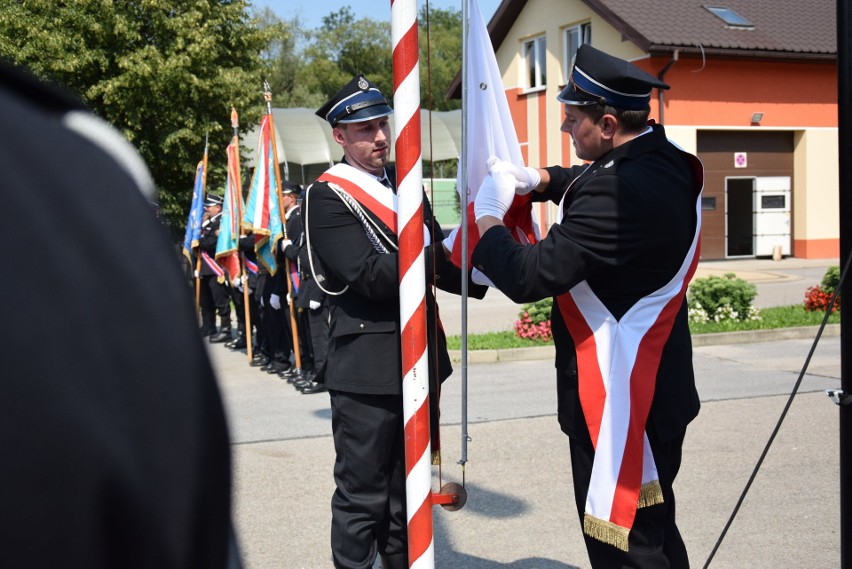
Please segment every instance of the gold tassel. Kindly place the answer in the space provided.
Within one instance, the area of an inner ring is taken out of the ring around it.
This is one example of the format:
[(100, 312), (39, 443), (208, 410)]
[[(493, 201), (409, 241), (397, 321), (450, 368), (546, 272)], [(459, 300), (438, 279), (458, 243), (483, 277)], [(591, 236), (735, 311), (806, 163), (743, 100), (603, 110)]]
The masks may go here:
[(441, 455), (440, 450), (433, 450), (431, 454), (431, 463), (433, 466), (437, 466), (441, 465)]
[(629, 529), (625, 528), (604, 520), (585, 514), (584, 516), (583, 529), (584, 533), (593, 538), (613, 546), (623, 551), (628, 552), (628, 541)]
[(658, 480), (654, 480), (641, 486), (638, 504), (638, 509), (663, 503), (664, 501), (662, 490)]

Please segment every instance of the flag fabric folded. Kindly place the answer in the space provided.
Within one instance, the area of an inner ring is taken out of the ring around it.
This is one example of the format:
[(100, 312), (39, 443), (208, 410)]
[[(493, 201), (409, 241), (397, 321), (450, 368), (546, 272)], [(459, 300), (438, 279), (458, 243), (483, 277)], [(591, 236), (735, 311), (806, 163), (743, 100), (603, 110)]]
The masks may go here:
[(262, 119), (259, 137), (257, 163), (252, 179), (242, 224), (244, 229), (252, 231), (255, 236), (255, 249), (259, 262), (263, 264), (273, 276), (277, 271), (275, 249), (279, 240), (283, 237), (283, 227), (280, 212), (277, 191), (277, 165), (272, 142), (274, 134), (271, 115), (265, 114)]
[(196, 174), (193, 191), (193, 195), (183, 243), (183, 253), (194, 268), (196, 261), (196, 255), (195, 250), (199, 243), (201, 227), (204, 209), (203, 205), (205, 192), (204, 185), (205, 174), (204, 169), (204, 161), (202, 160), (197, 164)]
[(222, 213), (219, 229), (215, 258), (226, 272), (230, 282), (234, 282), (241, 272), (238, 250), (240, 234), (240, 221), (239, 217), (244, 207), (242, 199), (241, 183), (239, 179), (239, 151), (238, 144), (232, 141), (227, 148), (227, 174)]
[[(473, 203), (483, 180), (488, 174), (486, 162), (491, 155), (524, 167), (524, 163), (492, 45), (485, 22), (475, 0), (470, 0), (470, 24), (467, 63), (465, 72), (468, 88), (465, 115), (467, 139), (465, 145), (466, 155), (461, 158), (466, 161), (468, 194), (468, 262), (479, 237), (479, 233), (475, 223)], [(530, 195), (516, 197), (504, 219), (504, 223), (519, 243), (536, 243), (539, 239), (538, 227), (533, 219)], [(462, 256), (462, 239), (457, 238), (454, 243), (451, 259), (454, 264), (460, 267)], [(465, 194), (460, 180), (457, 186), (462, 203), (465, 203)]]

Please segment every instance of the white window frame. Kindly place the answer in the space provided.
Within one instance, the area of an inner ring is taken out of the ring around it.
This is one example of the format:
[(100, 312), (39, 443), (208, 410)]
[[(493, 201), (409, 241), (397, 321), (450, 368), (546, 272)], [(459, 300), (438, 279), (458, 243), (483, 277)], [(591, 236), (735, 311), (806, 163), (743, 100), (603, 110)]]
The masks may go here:
[[(522, 45), (522, 78), (521, 83), (524, 87), (524, 92), (531, 92), (545, 90), (547, 77), (546, 60), (546, 35), (541, 35), (525, 40)], [(529, 68), (530, 60), (534, 66), (534, 70)]]
[[(592, 31), (591, 22), (585, 22), (580, 24), (566, 28), (563, 32), (563, 59), (564, 65), (563, 69), (564, 77), (564, 83), (567, 84), (576, 51), (580, 45), (591, 43), (591, 35)], [(581, 40), (576, 46), (572, 46), (571, 35), (574, 34)]]

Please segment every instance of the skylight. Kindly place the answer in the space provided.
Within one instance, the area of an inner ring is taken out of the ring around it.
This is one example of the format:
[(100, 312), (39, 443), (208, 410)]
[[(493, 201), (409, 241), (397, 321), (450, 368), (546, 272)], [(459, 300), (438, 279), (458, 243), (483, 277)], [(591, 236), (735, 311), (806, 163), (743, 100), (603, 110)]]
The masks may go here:
[(753, 28), (754, 24), (749, 20), (740, 15), (733, 10), (727, 7), (713, 6), (704, 4), (703, 7), (726, 23), (728, 26), (740, 28)]

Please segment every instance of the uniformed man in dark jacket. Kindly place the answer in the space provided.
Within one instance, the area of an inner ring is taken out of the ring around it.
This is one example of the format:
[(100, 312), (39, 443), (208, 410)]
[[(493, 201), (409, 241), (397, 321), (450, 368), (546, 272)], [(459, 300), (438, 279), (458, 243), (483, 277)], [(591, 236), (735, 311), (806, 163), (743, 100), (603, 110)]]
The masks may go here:
[(221, 221), (223, 197), (213, 194), (208, 194), (204, 200), (205, 214), (200, 233), (199, 242), (200, 253), (202, 257), (200, 270), (201, 288), (200, 292), (202, 307), (212, 304), (219, 318), (220, 325), (218, 334), (211, 335), (209, 339), (210, 343), (223, 343), (231, 340), (231, 320), (230, 307), (231, 299), (226, 282), (227, 278), (223, 270), (215, 260), (215, 255), (218, 238), (219, 225)]
[(104, 569), (225, 569), (228, 565), (231, 487), (230, 449), (223, 406), (207, 353), (197, 333), (193, 304), (173, 248), (147, 203), (156, 192), (145, 164), (118, 132), (71, 100), (10, 67), (0, 66), (0, 129), (13, 143), (0, 146), (0, 198), (6, 219), (0, 226), (0, 241), (8, 245), (26, 239), (26, 247), (6, 246), (3, 254), (17, 278), (0, 280), (0, 293), (5, 298), (0, 335), (0, 448), (4, 454), (0, 473), (0, 567), (20, 569), (69, 568)]
[[(682, 444), (687, 426), (700, 410), (695, 386), (685, 292), (697, 264), (703, 173), (699, 160), (668, 141), (663, 126), (648, 123), (650, 93), (669, 86), (630, 63), (585, 45), (579, 48), (568, 84), (557, 99), (564, 104), (565, 120), (561, 129), (571, 135), (578, 157), (591, 164), (537, 170), (497, 161), (490, 164), (491, 173), (476, 197), (475, 214), (481, 237), (471, 260), (501, 290), (518, 303), (553, 297), (552, 327), (556, 350), (558, 417), (563, 431), (569, 436), (576, 502), (592, 567), (604, 569), (616, 567), (687, 568), (690, 562), (675, 521), (675, 502), (672, 485), (680, 466)], [(559, 204), (562, 217), (539, 244), (517, 245), (501, 221), (517, 191)]]
[[(307, 190), (302, 206), (308, 248), (321, 262), (325, 274), (314, 276), (328, 296), (330, 331), (324, 379), (330, 394), (333, 433), (337, 459), (333, 470), (337, 486), (332, 501), (332, 551), (335, 568), (369, 569), (379, 553), (385, 569), (408, 569), (405, 481), (404, 430), (399, 302), (399, 273), (398, 238), (387, 222), (395, 218), (396, 175), (388, 164), (390, 149), (389, 104), (380, 91), (363, 76), (357, 76), (316, 112), (330, 123), (335, 141), (342, 146), (345, 160), (329, 169)], [(448, 262), (440, 226), (431, 222), (431, 209), (424, 194), (426, 281), (451, 292), (459, 292), (462, 284), (460, 272)], [(445, 380), (452, 371), (443, 332), (436, 322), (436, 302), (430, 290), (426, 294), (429, 363), (432, 391), (430, 401), (437, 407), (437, 382)], [(472, 295), (485, 293), (471, 283)]]

